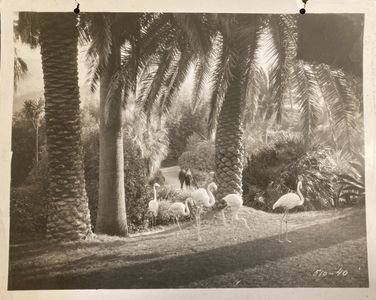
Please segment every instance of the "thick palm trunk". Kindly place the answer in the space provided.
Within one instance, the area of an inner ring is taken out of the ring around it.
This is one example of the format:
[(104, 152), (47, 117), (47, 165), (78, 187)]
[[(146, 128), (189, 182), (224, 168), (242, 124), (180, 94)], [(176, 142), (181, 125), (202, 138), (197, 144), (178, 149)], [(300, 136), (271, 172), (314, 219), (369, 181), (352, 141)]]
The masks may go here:
[[(116, 47), (116, 42), (112, 47), (112, 52), (109, 58), (109, 64), (101, 75), (100, 86), (100, 153), (99, 192), (98, 209), (96, 225), (96, 232), (101, 233), (124, 236), (128, 235), (126, 212), (124, 184), (124, 158), (123, 147), (122, 114), (121, 91), (116, 91), (113, 96), (110, 103), (106, 106), (106, 100), (109, 89), (112, 76), (120, 64), (120, 47)], [(106, 121), (106, 115), (108, 115), (108, 119)]]
[(242, 106), (241, 95), (241, 75), (239, 64), (234, 70), (233, 77), (230, 82), (218, 120), (218, 123), (215, 142), (215, 181), (218, 185), (218, 189), (216, 195), (216, 199), (220, 200), (228, 194), (233, 193), (242, 194), (242, 182), (243, 160), (244, 153), (243, 140), (243, 134), (242, 115), (241, 110)]
[(76, 17), (71, 13), (45, 13), (42, 18), (41, 33), (40, 37), (45, 97), (46, 102), (45, 107), (46, 128), (49, 176), (49, 195), (47, 229), (47, 237), (55, 239), (77, 239), (84, 238), (92, 234), (88, 204), (88, 199), (86, 195), (80, 131), (80, 103), (78, 81), (77, 58), (78, 51), (77, 47), (78, 35), (76, 24)]

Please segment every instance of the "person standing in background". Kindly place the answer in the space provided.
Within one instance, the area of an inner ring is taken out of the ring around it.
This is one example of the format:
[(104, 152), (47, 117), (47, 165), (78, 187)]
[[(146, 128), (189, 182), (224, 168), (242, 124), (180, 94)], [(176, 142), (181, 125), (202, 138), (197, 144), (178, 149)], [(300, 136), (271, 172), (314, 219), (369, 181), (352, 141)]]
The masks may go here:
[(181, 168), (178, 176), (181, 186), (181, 189), (183, 189), (184, 184), (186, 176), (186, 170), (185, 168)]
[(193, 177), (190, 169), (188, 167), (188, 169), (185, 176), (185, 184), (188, 189), (190, 189), (190, 188), (192, 181)]

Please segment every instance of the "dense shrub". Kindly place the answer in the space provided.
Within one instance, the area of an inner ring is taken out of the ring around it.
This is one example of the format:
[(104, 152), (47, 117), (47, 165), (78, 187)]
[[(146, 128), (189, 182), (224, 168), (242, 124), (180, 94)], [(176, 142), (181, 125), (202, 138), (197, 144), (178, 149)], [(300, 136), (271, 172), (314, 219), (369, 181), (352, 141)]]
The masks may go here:
[(47, 153), (44, 146), (41, 148), (39, 164), (33, 167), (24, 181), (24, 184), (18, 187), (11, 186), (10, 205), (10, 237), (12, 241), (18, 238), (25, 238), (25, 236), (32, 238), (36, 235), (42, 235), (45, 233), (47, 218), (48, 192), (48, 180)]
[(168, 133), (170, 143), (169, 148), (169, 152), (166, 160), (171, 161), (176, 161), (182, 154), (187, 149), (188, 139), (194, 134), (198, 134), (202, 136), (207, 136), (207, 106), (202, 106), (197, 109), (193, 111), (190, 105), (181, 105), (178, 110), (176, 114), (172, 114), (167, 124), (169, 131), (169, 135)]
[(184, 152), (179, 158), (178, 163), (179, 161), (179, 166), (198, 170), (208, 172), (214, 170), (215, 147), (213, 143), (209, 141), (204, 141), (199, 139), (195, 136), (192, 136), (189, 140), (187, 147), (187, 151)]
[(140, 148), (133, 144), (131, 139), (127, 136), (124, 137), (125, 142), (124, 149), (124, 181), (126, 200), (127, 217), (130, 231), (137, 231), (143, 228), (144, 224), (144, 219), (147, 209), (148, 202), (152, 199), (152, 189), (148, 184), (148, 179), (144, 167), (144, 162), (141, 156)]
[(339, 200), (341, 200), (341, 203), (352, 205), (353, 204), (364, 204), (365, 200), (365, 162), (364, 155), (359, 153), (355, 154), (354, 152), (354, 159), (348, 163), (348, 169), (340, 171), (339, 180)]
[(211, 178), (209, 172), (214, 170), (215, 149), (213, 143), (202, 139), (202, 138), (196, 135), (192, 135), (189, 139), (187, 146), (187, 150), (180, 156), (178, 162), (180, 167), (186, 168), (190, 168), (194, 179), (194, 185), (197, 185), (197, 187), (202, 187), (206, 185)]
[[(48, 184), (47, 161), (47, 153), (43, 144), (40, 147), (40, 160), (38, 166), (33, 168), (28, 165), (24, 171), (18, 173), (16, 162), (12, 163), (12, 172), (15, 177), (15, 182), (27, 185), (16, 188), (12, 186), (11, 203), (11, 215), (12, 231), (13, 235), (31, 232), (43, 233), (45, 226), (47, 210), (47, 190)], [(144, 161), (141, 157), (140, 150), (134, 142), (129, 136), (125, 135), (124, 140), (124, 171), (127, 214), (130, 232), (138, 230), (144, 226), (144, 221), (147, 210), (147, 203), (153, 198), (152, 189), (147, 183), (147, 178), (145, 174), (145, 170)], [(98, 109), (92, 106), (86, 106), (81, 112), (83, 155), (86, 185), (86, 190), (89, 201), (89, 206), (93, 228), (95, 228), (97, 213), (99, 178), (99, 140)], [(27, 157), (22, 152), (21, 136), (17, 133), (14, 136), (15, 142), (15, 153), (21, 153), (16, 158), (22, 160)], [(21, 128), (21, 133), (25, 131), (25, 135), (31, 137), (26, 144), (33, 146), (32, 138), (33, 132), (25, 129), (27, 129), (19, 119), (16, 128)], [(164, 178), (158, 173), (158, 179), (162, 184)], [(27, 159), (32, 164), (32, 156)], [(40, 140), (44, 140), (43, 135)], [(26, 146), (26, 150), (31, 151)]]
[(10, 238), (11, 242), (20, 238), (31, 237), (35, 235), (39, 235), (44, 233), (46, 229), (47, 215), (47, 201), (44, 189), (39, 185), (32, 184), (27, 186), (15, 187), (11, 189), (10, 202)]
[[(35, 153), (35, 132), (33, 127), (29, 121), (25, 119), (22, 113), (17, 113), (13, 115), (12, 130), (12, 150), (11, 175), (11, 182), (12, 186), (18, 186), (24, 184), (24, 182), (34, 165)], [(42, 141), (42, 137), (38, 140)]]
[(275, 201), (281, 196), (287, 192), (296, 191), (297, 179), (300, 174), (303, 178), (303, 194), (306, 200), (304, 204), (304, 209), (317, 209), (330, 207), (334, 205), (337, 194), (336, 190), (338, 180), (336, 168), (336, 164), (332, 157), (333, 153), (327, 148), (318, 147), (312, 148), (308, 148), (301, 138), (295, 135), (282, 135), (274, 138), (274, 142), (267, 147), (253, 154), (248, 158), (246, 166), (243, 172), (243, 192), (246, 205), (260, 208), (260, 203), (257, 199), (262, 193), (266, 204), (262, 203), (261, 208), (266, 210), (270, 210)]

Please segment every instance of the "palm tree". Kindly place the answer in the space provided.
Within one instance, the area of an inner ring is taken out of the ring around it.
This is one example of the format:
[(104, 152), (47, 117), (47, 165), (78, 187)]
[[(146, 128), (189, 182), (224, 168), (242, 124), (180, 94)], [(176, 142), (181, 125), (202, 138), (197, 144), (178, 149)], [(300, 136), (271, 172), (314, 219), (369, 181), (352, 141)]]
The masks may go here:
[[(184, 38), (177, 33), (172, 25), (174, 21), (169, 14), (87, 14), (81, 17), (82, 23), (82, 36), (86, 42), (91, 42), (88, 54), (92, 72), (92, 85), (93, 89), (100, 81), (100, 177), (97, 231), (108, 234), (127, 235), (127, 224), (125, 210), (123, 152), (123, 129), (121, 125), (123, 117), (123, 107), (127, 100), (129, 95), (137, 93), (137, 82), (142, 79), (147, 81), (151, 77), (147, 72), (153, 69), (158, 61), (158, 66), (153, 74), (155, 81), (142, 93), (148, 124), (152, 113), (147, 108), (152, 106), (157, 98), (161, 101), (160, 111), (165, 112), (171, 101), (186, 75), (194, 53), (193, 51), (183, 51), (177, 52), (177, 46), (189, 50), (188, 44)], [(165, 92), (162, 96), (159, 92), (163, 86)], [(175, 72), (170, 72), (170, 66), (174, 66)], [(147, 154), (149, 162), (153, 153)], [(171, 41), (175, 44), (170, 46)], [(161, 84), (167, 82), (166, 86)], [(161, 143), (166, 144), (162, 139)]]
[[(221, 198), (230, 193), (241, 193), (242, 189), (241, 182), (243, 163), (243, 112), (244, 102), (252, 89), (254, 73), (254, 61), (255, 51), (261, 30), (266, 26), (260, 15), (231, 15), (227, 14), (215, 15), (211, 14), (201, 15), (175, 14), (170, 18), (173, 29), (169, 31), (171, 37), (175, 35), (175, 42), (160, 54), (161, 59), (157, 60), (157, 66), (156, 70), (149, 79), (148, 88), (143, 88), (146, 93), (145, 99), (152, 99), (145, 102), (145, 108), (151, 110), (153, 102), (157, 99), (169, 99), (169, 101), (160, 101), (160, 106), (167, 110), (174, 94), (179, 87), (181, 81), (185, 79), (186, 67), (179, 69), (179, 63), (196, 63), (196, 82), (194, 98), (196, 98), (208, 73), (212, 73), (211, 78), (212, 82), (211, 111), (209, 118), (209, 125), (211, 132), (215, 132), (216, 164), (215, 180), (218, 185), (217, 198)], [(275, 52), (271, 55), (274, 59), (278, 58), (279, 68), (276, 68), (274, 76), (280, 85), (279, 89), (276, 94), (277, 102), (281, 102), (282, 94), (287, 82), (286, 77), (281, 75), (289, 68), (288, 62), (291, 57), (291, 46), (288, 41), (287, 31), (291, 25), (290, 19), (282, 17), (268, 17), (269, 23), (275, 26), (273, 40)], [(210, 66), (209, 61), (214, 61), (214, 69)], [(284, 54), (279, 57), (280, 49)], [(171, 92), (170, 86), (176, 87)], [(210, 58), (211, 53), (215, 56)], [(172, 54), (177, 54), (177, 58)]]
[(85, 183), (80, 132), (80, 115), (79, 106), (80, 102), (78, 82), (78, 71), (77, 64), (78, 50), (77, 46), (78, 40), (77, 19), (75, 15), (70, 13), (20, 13), (17, 31), (24, 42), (30, 42), (33, 47), (40, 45), (44, 78), (46, 131), (48, 159), (49, 181), (49, 195), (47, 229), (47, 237), (55, 239), (79, 239), (88, 237), (92, 234), (88, 204), (88, 200), (85, 189)]
[(90, 63), (92, 86), (93, 91), (99, 84), (100, 88), (100, 161), (99, 184), (99, 196), (96, 231), (102, 233), (126, 236), (128, 232), (126, 213), (124, 186), (123, 122), (123, 110), (129, 95), (135, 93), (137, 79), (147, 58), (153, 53), (158, 44), (156, 40), (141, 51), (140, 44), (145, 44), (149, 36), (147, 32), (154, 28), (150, 25), (158, 27), (158, 14), (143, 14), (134, 13), (130, 14), (86, 14), (81, 17), (81, 32), (85, 42), (89, 42), (88, 59)]
[[(294, 97), (301, 113), (304, 134), (308, 143), (314, 135), (322, 109), (319, 103), (320, 87), (325, 92), (319, 84), (318, 75), (314, 66), (297, 59), (297, 28), (295, 16), (287, 15), (212, 15), (166, 14), (170, 26), (162, 27), (156, 36), (161, 39), (166, 36), (169, 43), (164, 46), (151, 61), (153, 68), (144, 77), (138, 98), (143, 100), (145, 109), (149, 115), (157, 103), (161, 112), (167, 112), (173, 97), (185, 78), (189, 64), (196, 63), (196, 77), (195, 98), (205, 77), (210, 70), (212, 83), (211, 110), (209, 118), (210, 132), (215, 133), (216, 157), (216, 181), (218, 185), (217, 198), (221, 198), (228, 193), (242, 193), (241, 179), (243, 164), (243, 116), (245, 101), (249, 102), (253, 114), (257, 113), (258, 99), (255, 95), (255, 80), (258, 76), (255, 58), (262, 43), (267, 46), (270, 69), (268, 73), (272, 104), (267, 111), (269, 116), (274, 115), (277, 123), (281, 123), (284, 113), (284, 107), (287, 90)], [(337, 101), (337, 119), (336, 124), (345, 124), (345, 128), (355, 128), (349, 120), (352, 111), (351, 104), (343, 105), (341, 101)], [(337, 98), (350, 99), (351, 90), (346, 85), (345, 76), (337, 73), (341, 87), (337, 92)], [(214, 69), (209, 65), (209, 53), (213, 53)], [(326, 93), (333, 93), (333, 88)]]
[(24, 103), (23, 109), (23, 113), (27, 119), (31, 122), (35, 131), (35, 164), (37, 167), (39, 160), (39, 128), (41, 125), (41, 123), (44, 111), (44, 102), (40, 97), (39, 99), (32, 101), (34, 100), (26, 100)]
[(160, 118), (156, 115), (151, 116), (149, 124), (143, 108), (135, 104), (135, 99), (129, 98), (127, 102), (125, 125), (125, 130), (132, 139), (132, 140), (137, 146), (144, 161), (146, 174), (150, 180), (158, 169), (163, 159), (167, 156), (169, 143), (168, 134), (166, 127), (161, 125)]
[(93, 92), (99, 83), (100, 89), (100, 117), (99, 138), (100, 142), (99, 183), (99, 194), (96, 227), (96, 232), (124, 236), (128, 234), (126, 215), (124, 185), (123, 140), (122, 122), (121, 89), (114, 89), (112, 96), (111, 102), (107, 102), (111, 82), (113, 74), (120, 67), (121, 53), (121, 47), (124, 41), (117, 37), (115, 31), (120, 25), (113, 19), (118, 19), (118, 15), (102, 14), (85, 14), (81, 21), (82, 35), (87, 41), (91, 43), (87, 54), (88, 58), (91, 62), (91, 72), (92, 88)]

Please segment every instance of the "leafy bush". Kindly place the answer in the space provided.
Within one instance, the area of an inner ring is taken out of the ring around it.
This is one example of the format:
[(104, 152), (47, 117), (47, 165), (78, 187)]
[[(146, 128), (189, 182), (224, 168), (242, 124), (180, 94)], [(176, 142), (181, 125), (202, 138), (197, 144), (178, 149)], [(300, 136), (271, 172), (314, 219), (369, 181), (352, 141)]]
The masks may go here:
[(147, 183), (148, 180), (144, 168), (144, 162), (141, 156), (141, 153), (137, 146), (132, 143), (131, 139), (127, 136), (124, 137), (125, 142), (124, 147), (124, 181), (126, 200), (127, 217), (130, 231), (136, 231), (143, 228), (145, 215), (147, 211), (148, 202), (152, 199), (152, 189)]
[(339, 191), (339, 198), (343, 199), (349, 204), (356, 203), (361, 202), (359, 203), (364, 203), (365, 199), (365, 163), (364, 156), (360, 154), (357, 154), (354, 161), (349, 162), (350, 167), (348, 168), (347, 173), (340, 174), (340, 178), (339, 182), (340, 186)]
[(25, 186), (13, 188), (11, 189), (10, 202), (10, 238), (11, 242), (19, 238), (28, 237), (35, 235), (43, 234), (46, 230), (47, 214), (47, 202), (46, 195), (43, 188), (39, 185), (34, 184)]
[[(175, 161), (181, 156), (183, 152), (187, 150), (188, 139), (194, 134), (197, 134), (201, 136), (207, 136), (207, 106), (202, 106), (197, 109), (193, 111), (190, 105), (186, 105), (182, 104), (177, 109), (176, 114), (172, 113), (167, 123), (169, 130), (169, 134), (168, 134), (170, 143), (168, 156), (166, 160)], [(189, 104), (189, 101), (184, 102)]]
[(197, 139), (197, 136), (193, 136), (189, 139), (190, 141), (187, 146), (187, 150), (180, 156), (178, 161), (180, 166), (183, 167), (194, 169), (207, 172), (214, 170), (215, 154), (215, 147), (213, 143), (209, 141)]
[(35, 153), (35, 133), (33, 128), (28, 120), (27, 121), (21, 112), (14, 114), (13, 118), (12, 127), (12, 148), (11, 175), (11, 182), (12, 186), (18, 186), (24, 184), (24, 182), (34, 165)]
[(159, 207), (158, 214), (156, 221), (156, 224), (159, 225), (167, 225), (173, 222), (171, 216), (168, 211), (172, 203), (169, 201), (165, 200), (161, 200), (159, 203)]
[(284, 134), (279, 136), (274, 137), (274, 143), (252, 155), (248, 160), (243, 172), (243, 192), (246, 206), (260, 207), (260, 202), (256, 199), (263, 193), (266, 205), (262, 204), (262, 209), (270, 210), (275, 201), (281, 196), (287, 192), (296, 191), (297, 178), (300, 174), (303, 178), (303, 194), (306, 200), (304, 204), (304, 209), (314, 209), (327, 208), (334, 205), (337, 195), (336, 190), (338, 179), (336, 167), (336, 163), (332, 157), (333, 153), (327, 148), (317, 147), (309, 149), (300, 137), (293, 134), (289, 135)]

